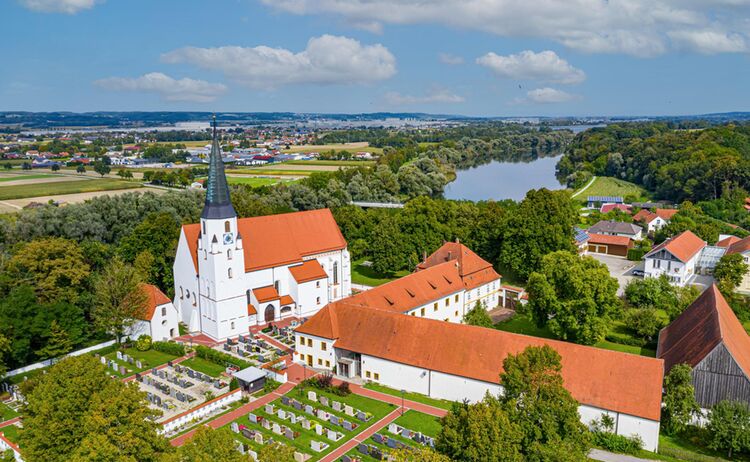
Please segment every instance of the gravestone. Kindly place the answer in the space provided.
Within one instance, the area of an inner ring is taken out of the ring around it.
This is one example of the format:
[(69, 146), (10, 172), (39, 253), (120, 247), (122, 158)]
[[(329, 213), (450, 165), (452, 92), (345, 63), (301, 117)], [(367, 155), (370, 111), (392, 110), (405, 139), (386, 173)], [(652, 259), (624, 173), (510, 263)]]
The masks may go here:
[(339, 439), (339, 435), (338, 432), (328, 429), (327, 428), (326, 434), (327, 438), (333, 441), (337, 441)]
[(297, 417), (295, 414), (291, 413), (289, 413), (289, 417), (290, 423), (294, 424), (297, 423)]
[(329, 420), (332, 424), (336, 425), (340, 425), (339, 417), (335, 415), (331, 414)]
[(237, 422), (232, 422), (230, 427), (232, 432), (237, 433), (239, 433), (239, 426)]
[(107, 365), (107, 358), (103, 356), (102, 357), (101, 355), (100, 360), (103, 365)]
[(315, 430), (316, 434), (321, 435), (323, 434), (323, 430), (324, 430), (322, 425), (318, 424), (315, 425)]
[(369, 455), (369, 450), (367, 445), (363, 443), (359, 443), (357, 447), (357, 451), (364, 455)]
[(373, 438), (374, 441), (379, 444), (383, 444), (383, 437), (381, 434), (377, 433), (375, 433), (372, 438)]
[(282, 404), (289, 407), (290, 401), (289, 397), (285, 396), (282, 396), (281, 399)]
[(122, 360), (123, 355), (121, 351), (118, 350), (116, 353), (116, 356), (118, 360)]
[(287, 416), (286, 412), (282, 409), (280, 409), (277, 411), (277, 415), (279, 419), (285, 420)]
[(345, 414), (349, 416), (354, 416), (355, 414), (354, 409), (353, 407), (349, 405), (345, 405), (344, 410)]
[(262, 419), (261, 422), (260, 421), (262, 427), (268, 430), (272, 429), (271, 428), (271, 423), (270, 421), (266, 419)]
[(268, 414), (274, 414), (275, 410), (275, 406), (272, 404), (266, 404), (265, 407), (265, 412)]
[(313, 408), (311, 405), (305, 405), (305, 412), (311, 415), (314, 415)]
[(256, 432), (254, 436), (254, 441), (259, 444), (263, 444), (263, 438), (261, 433), (257, 432)]
[(329, 401), (327, 397), (323, 396), (322, 395), (319, 399), (319, 401), (322, 405), (327, 406), (329, 406)]
[(285, 437), (291, 440), (294, 440), (295, 438), (294, 431), (290, 428), (286, 428), (284, 434)]
[(400, 432), (400, 428), (397, 424), (393, 423), (390, 423), (388, 427), (388, 430), (390, 433), (397, 434)]
[(352, 431), (354, 427), (353, 426), (351, 422), (346, 420), (344, 420), (342, 421), (343, 427), (344, 429), (348, 431)]
[(143, 365), (141, 361), (139, 360), (137, 361), (136, 362), (136, 367), (139, 369), (143, 369)]
[(359, 410), (356, 414), (356, 416), (360, 421), (364, 421), (363, 422), (367, 420), (366, 414), (364, 412), (360, 411)]
[(311, 421), (303, 418), (301, 422), (302, 427), (307, 430), (310, 430), (311, 426)]
[(322, 442), (314, 441), (315, 440), (311, 441), (311, 449), (316, 452), (321, 452), (327, 449), (328, 445)]
[(306, 462), (307, 458), (306, 455), (297, 451), (295, 451), (294, 456), (294, 462)]
[(332, 404), (333, 409), (336, 411), (341, 412), (342, 408), (342, 404), (341, 403), (337, 401), (333, 401)]
[(249, 413), (248, 416), (249, 420), (253, 423), (257, 424), (258, 422), (258, 417), (254, 414), (253, 413)]
[(292, 401), (292, 405), (295, 409), (300, 410), (304, 409), (303, 408), (303, 404), (295, 400)]
[(409, 429), (403, 428), (401, 430), (401, 436), (405, 438), (411, 438), (411, 432)]
[(309, 401), (317, 402), (317, 397), (316, 392), (312, 391), (308, 391), (307, 396)]
[(322, 409), (318, 409), (317, 412), (317, 417), (325, 421), (329, 420), (328, 419), (328, 413), (326, 412)]
[(119, 371), (120, 375), (126, 375), (127, 371), (125, 367), (124, 366), (120, 366)]
[(272, 432), (279, 435), (282, 434), (281, 426), (277, 423), (273, 423), (272, 426)]

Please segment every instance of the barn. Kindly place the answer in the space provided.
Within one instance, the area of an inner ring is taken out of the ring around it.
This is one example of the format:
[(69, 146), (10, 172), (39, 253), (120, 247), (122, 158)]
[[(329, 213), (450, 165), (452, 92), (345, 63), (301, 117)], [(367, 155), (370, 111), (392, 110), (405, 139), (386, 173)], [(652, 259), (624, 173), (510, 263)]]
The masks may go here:
[(628, 237), (593, 233), (588, 233), (588, 253), (612, 255), (626, 257), (629, 249), (633, 247), (633, 240)]
[(750, 338), (740, 322), (718, 289), (715, 284), (703, 292), (681, 315), (660, 332), (657, 351), (657, 357), (664, 360), (665, 374), (675, 365), (685, 363), (693, 368), (692, 377), (696, 398), (702, 408), (707, 409), (723, 400), (741, 401), (750, 404)]

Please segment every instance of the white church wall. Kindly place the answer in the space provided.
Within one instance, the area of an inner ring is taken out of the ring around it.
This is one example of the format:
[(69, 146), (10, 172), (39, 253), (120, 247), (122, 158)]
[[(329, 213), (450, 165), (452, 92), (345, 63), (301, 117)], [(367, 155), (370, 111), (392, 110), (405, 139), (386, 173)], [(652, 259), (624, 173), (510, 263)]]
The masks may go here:
[(196, 270), (184, 232), (181, 231), (174, 263), (173, 270), (175, 297), (174, 301), (182, 322), (189, 326), (189, 330), (197, 330), (198, 317), (193, 315), (197, 312), (198, 295), (199, 293), (198, 281)]
[(328, 279), (320, 279), (322, 280), (309, 281), (298, 285), (294, 282), (298, 286), (297, 295), (297, 307), (298, 317), (310, 317), (316, 313), (328, 303)]

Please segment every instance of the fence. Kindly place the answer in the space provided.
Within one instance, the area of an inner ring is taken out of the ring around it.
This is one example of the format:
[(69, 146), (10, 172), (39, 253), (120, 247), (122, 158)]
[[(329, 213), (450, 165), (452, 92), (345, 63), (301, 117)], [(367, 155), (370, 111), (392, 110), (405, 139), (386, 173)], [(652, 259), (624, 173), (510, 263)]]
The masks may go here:
[(58, 358), (54, 358), (43, 361), (12, 370), (5, 374), (5, 377), (10, 377), (46, 367), (63, 358), (73, 356), (77, 356), (92, 352), (115, 344), (115, 339), (95, 345), (82, 349), (74, 351)]
[(234, 402), (239, 401), (242, 397), (241, 389), (237, 389), (207, 402), (202, 405), (171, 418), (162, 423), (161, 433), (170, 433), (180, 428), (209, 416), (218, 410)]

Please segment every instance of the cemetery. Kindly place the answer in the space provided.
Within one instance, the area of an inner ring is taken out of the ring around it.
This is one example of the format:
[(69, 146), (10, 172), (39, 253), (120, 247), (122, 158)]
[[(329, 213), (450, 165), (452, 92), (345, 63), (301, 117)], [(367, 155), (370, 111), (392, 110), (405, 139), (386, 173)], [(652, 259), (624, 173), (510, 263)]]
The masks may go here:
[(127, 377), (137, 373), (143, 372), (154, 367), (162, 365), (177, 358), (177, 356), (156, 350), (140, 351), (134, 348), (127, 348), (123, 350), (116, 350), (103, 356), (95, 354), (107, 368), (111, 375), (121, 378)]
[(157, 421), (162, 422), (191, 409), (205, 402), (229, 392), (229, 382), (221, 378), (214, 377), (194, 370), (181, 364), (173, 364), (168, 361), (168, 367), (158, 370), (154, 368), (144, 373), (136, 373), (136, 379), (141, 390), (146, 392), (150, 407), (162, 410), (162, 415)]
[(380, 460), (389, 460), (388, 455), (390, 451), (414, 449), (423, 446), (434, 448), (435, 440), (440, 430), (440, 423), (438, 418), (411, 410), (409, 410), (396, 420), (380, 430), (367, 440), (358, 444), (355, 448), (340, 458), (340, 462), (360, 462)]
[(241, 335), (236, 339), (227, 339), (225, 343), (219, 345), (213, 348), (217, 350), (240, 359), (249, 365), (259, 367), (263, 364), (274, 360), (278, 357), (287, 354), (266, 341), (251, 333), (246, 335)]
[(294, 326), (282, 327), (280, 328), (274, 325), (267, 329), (262, 331), (267, 335), (284, 344), (291, 348), (295, 347), (294, 334)]
[(272, 442), (280, 442), (296, 449), (295, 460), (300, 462), (317, 460), (335, 448), (343, 444), (370, 426), (395, 409), (395, 405), (374, 400), (358, 395), (338, 396), (330, 392), (313, 389), (304, 390), (297, 388), (278, 399), (232, 422), (230, 428), (246, 453), (252, 456), (258, 452), (263, 445)]
[(0, 422), (3, 422), (19, 416), (18, 410), (20, 406), (20, 401), (16, 400), (9, 401), (7, 402), (0, 403)]

